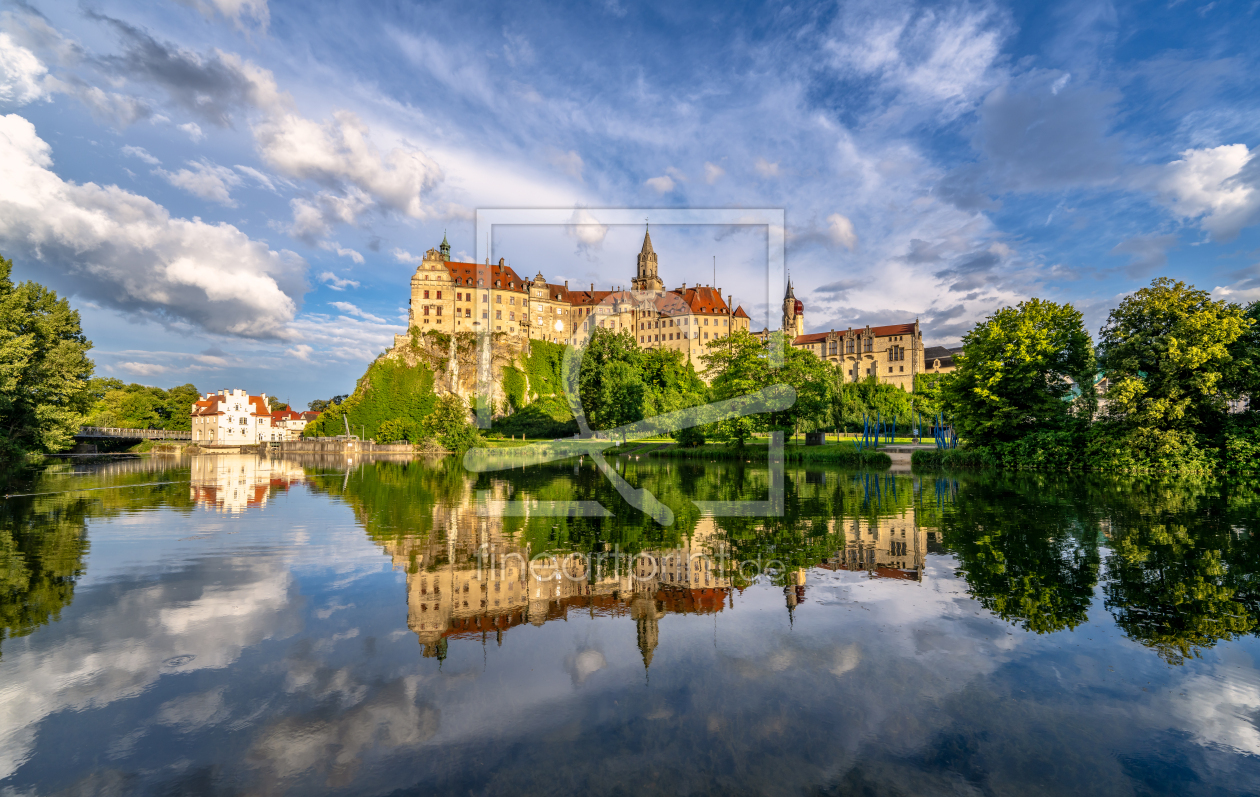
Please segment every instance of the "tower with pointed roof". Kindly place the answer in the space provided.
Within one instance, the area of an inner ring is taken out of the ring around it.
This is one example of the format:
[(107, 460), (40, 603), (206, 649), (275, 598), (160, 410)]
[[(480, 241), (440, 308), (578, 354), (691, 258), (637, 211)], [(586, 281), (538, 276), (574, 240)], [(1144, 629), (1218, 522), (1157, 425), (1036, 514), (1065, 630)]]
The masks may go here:
[(637, 291), (664, 291), (664, 284), (658, 275), (658, 267), (657, 256), (652, 246), (650, 230), (645, 230), (645, 237), (637, 261), (636, 277), (632, 281), (632, 288)]
[(789, 276), (783, 304), (782, 331), (792, 339), (804, 334), (804, 307), (802, 302), (795, 297), (793, 284)]
[(444, 231), (444, 236), (439, 248), (442, 260), (449, 263), (451, 258), (450, 253), (451, 248), (447, 240), (446, 235)]

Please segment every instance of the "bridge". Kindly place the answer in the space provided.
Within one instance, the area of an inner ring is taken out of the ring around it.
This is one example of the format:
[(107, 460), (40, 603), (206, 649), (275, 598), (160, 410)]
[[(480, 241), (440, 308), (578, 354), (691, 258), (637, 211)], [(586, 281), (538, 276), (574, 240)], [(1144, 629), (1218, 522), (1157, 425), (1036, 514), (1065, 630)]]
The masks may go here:
[(192, 432), (154, 429), (140, 429), (109, 427), (81, 426), (79, 433), (74, 436), (76, 440), (86, 442), (111, 439), (120, 440), (192, 440)]

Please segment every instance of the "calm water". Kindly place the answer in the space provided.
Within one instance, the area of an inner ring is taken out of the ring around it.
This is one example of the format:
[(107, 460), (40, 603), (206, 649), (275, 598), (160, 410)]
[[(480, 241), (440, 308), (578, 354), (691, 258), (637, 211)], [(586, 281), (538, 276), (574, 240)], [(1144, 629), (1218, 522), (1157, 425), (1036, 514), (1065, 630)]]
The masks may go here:
[[(38, 475), (0, 506), (0, 794), (1194, 794), (1260, 793), (1260, 678), (1256, 663), (1260, 625), (1260, 493), (1253, 485), (1025, 476), (950, 479), (788, 467), (782, 518), (702, 518), (690, 500), (766, 499), (769, 480), (764, 467), (637, 459), (622, 464), (627, 482), (653, 491), (677, 516), (665, 529), (626, 505), (589, 461), (473, 477), (455, 462), (304, 462), (224, 456), (59, 467)], [(551, 501), (599, 501), (610, 515), (569, 517)]]

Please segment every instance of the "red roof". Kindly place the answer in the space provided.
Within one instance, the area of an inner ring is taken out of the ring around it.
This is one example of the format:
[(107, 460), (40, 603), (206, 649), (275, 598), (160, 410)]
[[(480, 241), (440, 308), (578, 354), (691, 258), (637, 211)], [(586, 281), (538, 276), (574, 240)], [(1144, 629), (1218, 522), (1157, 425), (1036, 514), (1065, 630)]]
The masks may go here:
[(748, 319), (749, 317), (744, 310), (741, 304), (735, 311), (733, 315), (734, 317)]
[(448, 272), (457, 285), (478, 285), (478, 287), (493, 287), (521, 292), (528, 291), (528, 286), (510, 266), (455, 262), (446, 262)]
[[(813, 333), (797, 336), (791, 341), (797, 346), (824, 341), (832, 337), (843, 338), (849, 335), (859, 335), (865, 332), (865, 328), (852, 329), (846, 330), (817, 333)], [(906, 323), (873, 327), (869, 328), (872, 335), (876, 337), (886, 337), (901, 335), (913, 334), (915, 327), (915, 323)]]

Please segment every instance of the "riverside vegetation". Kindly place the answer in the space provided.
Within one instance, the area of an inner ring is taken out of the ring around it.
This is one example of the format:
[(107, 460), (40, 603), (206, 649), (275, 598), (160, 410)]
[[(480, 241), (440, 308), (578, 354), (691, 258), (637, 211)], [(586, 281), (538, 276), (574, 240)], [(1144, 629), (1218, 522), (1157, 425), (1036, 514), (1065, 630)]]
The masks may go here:
[(915, 465), (931, 467), (991, 467), (1099, 471), (1248, 472), (1260, 469), (1260, 414), (1250, 406), (1250, 397), (1260, 391), (1260, 302), (1245, 307), (1218, 299), (1183, 282), (1160, 278), (1126, 298), (1110, 313), (1095, 346), (1084, 328), (1081, 313), (1069, 305), (1033, 299), (999, 311), (966, 334), (955, 372), (944, 376), (935, 387), (946, 419), (954, 424), (964, 445), (954, 450), (916, 452)]

